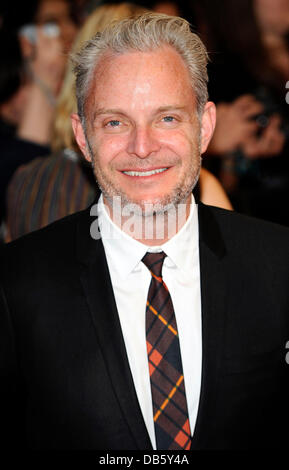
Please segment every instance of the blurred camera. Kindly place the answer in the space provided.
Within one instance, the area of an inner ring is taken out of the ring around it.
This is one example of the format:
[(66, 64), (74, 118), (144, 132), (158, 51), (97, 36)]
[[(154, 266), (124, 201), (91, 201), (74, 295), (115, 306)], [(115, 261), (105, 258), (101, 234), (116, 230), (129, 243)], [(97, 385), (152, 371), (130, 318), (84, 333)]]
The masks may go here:
[(259, 87), (259, 88), (255, 90), (254, 95), (257, 101), (263, 104), (263, 110), (260, 114), (256, 115), (253, 119), (258, 123), (259, 129), (258, 134), (261, 135), (264, 129), (269, 125), (270, 119), (273, 114), (279, 114), (281, 118), (280, 130), (282, 131), (286, 138), (286, 140), (289, 139), (289, 121), (287, 115), (285, 115), (280, 103), (273, 94), (269, 92), (269, 90), (263, 87)]
[[(36, 30), (36, 25), (32, 24), (29, 24), (22, 26), (19, 31), (19, 34), (23, 37), (24, 37), (32, 44), (36, 44), (37, 37)], [(52, 22), (47, 22), (41, 27), (42, 31), (45, 36), (53, 38), (53, 37), (57, 37), (60, 35), (60, 31), (59, 27), (56, 23)]]

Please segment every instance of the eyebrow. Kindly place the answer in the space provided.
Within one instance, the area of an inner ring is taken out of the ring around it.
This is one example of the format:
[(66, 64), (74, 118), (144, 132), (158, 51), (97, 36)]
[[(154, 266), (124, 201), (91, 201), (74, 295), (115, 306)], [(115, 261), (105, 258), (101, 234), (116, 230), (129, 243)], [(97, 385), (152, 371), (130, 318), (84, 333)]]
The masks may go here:
[[(93, 113), (93, 123), (97, 117), (101, 115), (117, 114), (120, 115), (127, 116), (126, 112), (121, 109), (117, 109), (117, 108), (113, 109), (97, 108)], [(186, 106), (174, 105), (169, 105), (167, 106), (162, 106), (157, 109), (154, 113), (155, 115), (161, 113), (175, 110), (180, 111), (186, 111)]]
[(93, 113), (93, 121), (100, 115), (117, 114), (126, 115), (124, 114), (126, 113), (119, 109), (113, 109), (97, 108)]
[(186, 106), (172, 105), (167, 105), (169, 106), (164, 106), (157, 109), (156, 114), (164, 112), (176, 110), (179, 111), (186, 111)]

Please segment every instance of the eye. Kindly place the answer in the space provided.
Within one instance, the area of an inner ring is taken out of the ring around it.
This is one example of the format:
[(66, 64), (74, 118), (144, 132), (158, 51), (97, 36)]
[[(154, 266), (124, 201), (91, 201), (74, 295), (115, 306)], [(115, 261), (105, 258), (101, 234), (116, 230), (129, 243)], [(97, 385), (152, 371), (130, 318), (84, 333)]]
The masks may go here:
[(106, 124), (107, 127), (113, 127), (111, 128), (119, 127), (120, 123), (121, 124), (119, 120), (112, 120), (107, 123)]
[(175, 120), (176, 119), (172, 116), (166, 116), (161, 119), (165, 122), (174, 122)]
[(179, 124), (180, 120), (179, 118), (171, 115), (162, 115), (164, 116), (160, 116), (158, 119), (157, 125), (161, 128), (166, 129), (173, 129)]
[(108, 133), (117, 134), (125, 132), (129, 129), (129, 122), (127, 119), (123, 118), (117, 119), (117, 117), (113, 118), (108, 118), (103, 121), (102, 126), (104, 130), (104, 132)]

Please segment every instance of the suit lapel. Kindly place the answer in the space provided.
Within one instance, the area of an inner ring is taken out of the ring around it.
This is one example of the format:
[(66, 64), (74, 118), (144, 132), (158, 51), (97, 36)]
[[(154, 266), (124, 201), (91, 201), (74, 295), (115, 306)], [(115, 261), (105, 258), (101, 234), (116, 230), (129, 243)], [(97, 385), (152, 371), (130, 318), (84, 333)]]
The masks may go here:
[(84, 220), (80, 221), (78, 228), (77, 243), (78, 258), (81, 264), (81, 270), (80, 277), (95, 328), (97, 339), (100, 345), (113, 388), (125, 420), (138, 448), (143, 449), (152, 449), (137, 397), (130, 369), (114, 296), (104, 250), (101, 240), (93, 240), (90, 235), (90, 226), (93, 220), (89, 215), (89, 211), (84, 211), (83, 216)]
[(198, 206), (199, 214), (199, 238), (200, 260), (201, 286), (202, 316), (202, 373), (200, 398), (198, 414), (192, 443), (192, 447), (196, 449), (206, 448), (211, 429), (214, 423), (214, 412), (216, 403), (218, 379), (223, 348), (224, 322), (225, 322), (226, 300), (225, 296), (226, 290), (226, 285), (224, 264), (224, 260), (226, 256), (226, 250), (220, 230), (211, 208), (200, 203)]

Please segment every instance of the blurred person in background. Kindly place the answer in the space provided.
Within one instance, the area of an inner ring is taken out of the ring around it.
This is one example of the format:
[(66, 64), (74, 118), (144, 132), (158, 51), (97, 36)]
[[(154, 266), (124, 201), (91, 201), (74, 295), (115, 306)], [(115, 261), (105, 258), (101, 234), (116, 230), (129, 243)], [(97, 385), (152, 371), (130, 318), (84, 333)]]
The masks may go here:
[[(24, 115), (17, 132), (18, 136), (33, 141), (41, 141), (41, 143), (49, 143), (51, 135), (51, 122), (57, 97), (61, 87), (68, 55), (77, 30), (72, 14), (71, 3), (67, 0), (38, 0), (35, 14), (31, 24), (25, 25), (20, 28), (19, 36), (27, 73), (32, 83), (30, 98), (27, 103)], [(27, 26), (35, 28), (32, 35), (27, 32)], [(35, 116), (38, 117), (35, 123)]]
[[(92, 170), (80, 153), (74, 137), (69, 116), (76, 111), (75, 86), (75, 80), (71, 64), (69, 63), (57, 105), (51, 144), (53, 152), (49, 157), (36, 159), (18, 169), (10, 183), (7, 195), (7, 230), (6, 241), (12, 240), (31, 231), (36, 230), (62, 217), (88, 207), (96, 197), (98, 192)], [(144, 13), (144, 8), (128, 3), (119, 4), (109, 4), (98, 7), (88, 18), (79, 32), (73, 47), (74, 52), (79, 51), (86, 41), (92, 37), (98, 31), (102, 31), (109, 22)], [(206, 170), (202, 168), (199, 182), (194, 191), (195, 198), (209, 204), (231, 209), (233, 209), (223, 189), (215, 177)]]
[(286, 92), (286, 83), (289, 78), (289, 51), (288, 47), (289, 19), (289, 0), (283, 0), (225, 0), (221, 3), (214, 0), (196, 0), (191, 3), (199, 30), (208, 47), (211, 60), (209, 67), (209, 97), (218, 104), (217, 109), (218, 118), (215, 133), (206, 155), (217, 158), (206, 158), (205, 163), (221, 180), (228, 192), (234, 207), (238, 211), (287, 225), (289, 224), (289, 215), (287, 203), (289, 194), (289, 171), (288, 148), (289, 127), (288, 106), (285, 100)]
[[(20, 5), (19, 10), (13, 15), (12, 7), (1, 10), (0, 49), (1, 69), (0, 92), (1, 97), (0, 108), (0, 121), (1, 125), (0, 138), (1, 142), (0, 159), (0, 225), (5, 215), (5, 193), (9, 182), (14, 172), (18, 166), (29, 161), (37, 156), (49, 155), (50, 148), (51, 128), (57, 96), (60, 90), (69, 50), (76, 31), (76, 26), (70, 14), (70, 3), (65, 0), (42, 0), (30, 2), (26, 10)], [(1, 229), (3, 237), (3, 224)]]

